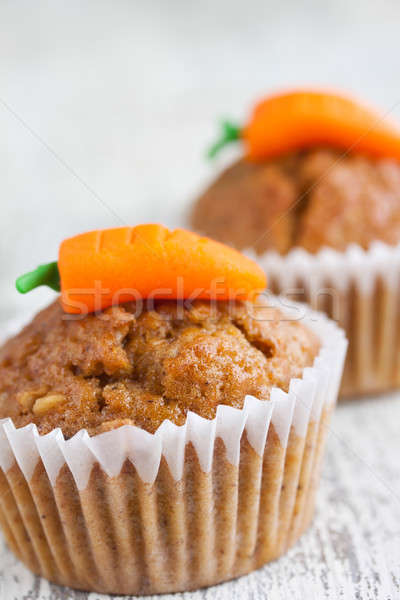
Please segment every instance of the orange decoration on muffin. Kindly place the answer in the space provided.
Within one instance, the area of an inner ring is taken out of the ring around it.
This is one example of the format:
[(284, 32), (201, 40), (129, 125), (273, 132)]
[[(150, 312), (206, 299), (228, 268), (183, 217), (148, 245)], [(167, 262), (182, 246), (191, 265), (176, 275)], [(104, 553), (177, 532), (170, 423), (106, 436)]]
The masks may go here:
[(355, 149), (359, 152), (379, 157), (389, 157), (400, 159), (400, 126), (377, 111), (349, 96), (325, 90), (301, 89), (273, 95), (264, 99), (257, 104), (247, 125), (241, 128), (229, 122), (223, 123), (223, 135), (210, 149), (209, 156), (213, 157), (227, 144), (236, 140), (242, 140), (246, 150), (247, 159), (256, 161), (278, 156), (288, 152), (320, 145), (325, 145), (349, 151)]
[(155, 223), (133, 227), (123, 227), (89, 232), (64, 240), (60, 246), (58, 263), (50, 263), (20, 277), (16, 283), (18, 291), (25, 293), (41, 285), (46, 285), (57, 291), (61, 289), (61, 300), (64, 311), (73, 314), (89, 313), (104, 309), (112, 305), (145, 298), (164, 299), (251, 300), (266, 287), (266, 276), (257, 264), (237, 251), (223, 244), (182, 229), (170, 231), (164, 226)]

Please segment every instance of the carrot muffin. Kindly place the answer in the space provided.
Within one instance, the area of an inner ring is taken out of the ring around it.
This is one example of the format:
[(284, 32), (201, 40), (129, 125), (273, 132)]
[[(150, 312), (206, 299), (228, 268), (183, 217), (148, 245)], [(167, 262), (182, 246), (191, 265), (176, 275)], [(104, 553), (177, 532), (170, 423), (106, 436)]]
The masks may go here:
[[(55, 301), (0, 349), (0, 523), (11, 549), (31, 570), (63, 585), (106, 593), (149, 594), (190, 590), (240, 576), (279, 556), (298, 539), (311, 520), (327, 422), (337, 396), (346, 344), (342, 332), (325, 318), (288, 303), (282, 312), (270, 298), (247, 299), (250, 285), (266, 284), (258, 265), (229, 248), (187, 232), (169, 232), (158, 225), (105, 231), (101, 246), (91, 232), (65, 242), (58, 261), (29, 274), (18, 284), (21, 289), (44, 283), (63, 289), (63, 302)], [(101, 296), (102, 305), (97, 311), (87, 291), (99, 280), (102, 254), (125, 274), (124, 297), (148, 285), (148, 275), (121, 263), (121, 255), (147, 252), (146, 267), (157, 271), (159, 258), (173, 262), (177, 248), (190, 285), (179, 297), (168, 299), (142, 298), (108, 306), (113, 280), (107, 279), (108, 291)], [(80, 260), (86, 262), (87, 285), (83, 290), (73, 284), (73, 257), (65, 248), (78, 247)], [(214, 266), (228, 287), (244, 299), (217, 300), (211, 291)], [(197, 286), (206, 282), (201, 272), (209, 253), (214, 258), (207, 267), (210, 279), (207, 289)], [(88, 310), (76, 313), (78, 297)], [(204, 299), (190, 299), (195, 290)], [(190, 269), (184, 262), (190, 254)], [(68, 276), (71, 288), (64, 287)]]
[[(197, 200), (191, 216), (192, 228), (249, 253), (266, 269), (273, 290), (308, 302), (316, 308), (325, 310), (347, 330), (350, 345), (342, 392), (349, 395), (388, 389), (400, 383), (396, 361), (400, 342), (397, 336), (388, 336), (388, 327), (400, 317), (396, 312), (400, 261), (400, 133), (377, 122), (377, 115), (362, 112), (364, 123), (360, 123), (360, 111), (366, 110), (344, 98), (321, 93), (300, 92), (267, 99), (256, 109), (252, 121), (242, 135), (248, 154), (225, 170)], [(282, 131), (278, 149), (274, 148), (268, 121), (273, 115), (277, 121), (271, 127)], [(276, 107), (280, 102), (288, 113), (279, 120)], [(355, 122), (350, 136), (346, 128), (352, 115)], [(336, 130), (330, 130), (331, 120), (336, 118)], [(265, 137), (264, 146), (260, 145), (263, 133)], [(314, 131), (318, 121), (318, 136)], [(385, 130), (376, 132), (373, 127)]]

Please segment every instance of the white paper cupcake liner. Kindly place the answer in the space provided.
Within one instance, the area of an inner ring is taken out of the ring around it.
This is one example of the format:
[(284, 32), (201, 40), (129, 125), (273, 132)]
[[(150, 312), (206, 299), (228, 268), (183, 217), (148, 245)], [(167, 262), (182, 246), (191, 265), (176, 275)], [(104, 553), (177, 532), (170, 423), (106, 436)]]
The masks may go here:
[(367, 251), (356, 245), (350, 245), (344, 253), (326, 247), (313, 255), (302, 248), (295, 248), (285, 256), (269, 251), (260, 256), (250, 249), (244, 253), (257, 261), (267, 274), (269, 287), (273, 293), (285, 295), (292, 299), (307, 302), (314, 310), (323, 310), (344, 329), (349, 340), (349, 349), (346, 362), (341, 393), (347, 396), (384, 391), (400, 386), (400, 246), (389, 246), (380, 242), (374, 242)]
[(261, 401), (248, 395), (242, 410), (219, 405), (215, 420), (208, 420), (189, 412), (185, 425), (178, 427), (166, 420), (154, 435), (130, 425), (92, 437), (83, 430), (67, 441), (59, 428), (40, 437), (34, 424), (16, 430), (10, 418), (0, 421), (0, 522), (12, 550), (34, 571), (58, 583), (78, 588), (110, 593), (143, 594), (188, 590), (216, 583), (245, 573), (280, 555), (306, 528), (311, 518), (327, 422), (338, 392), (346, 348), (345, 335), (336, 325), (320, 314), (285, 300), (285, 313), (294, 318), (301, 316), (320, 338), (321, 348), (313, 366), (304, 370), (302, 379), (292, 379), (288, 393), (273, 388), (270, 401)]

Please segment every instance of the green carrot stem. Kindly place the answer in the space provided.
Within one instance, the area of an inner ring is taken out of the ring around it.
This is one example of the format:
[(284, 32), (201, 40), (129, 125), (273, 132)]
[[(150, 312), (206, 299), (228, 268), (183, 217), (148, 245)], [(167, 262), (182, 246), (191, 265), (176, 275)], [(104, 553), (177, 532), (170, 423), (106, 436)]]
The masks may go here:
[(221, 136), (210, 148), (207, 153), (208, 158), (214, 158), (218, 154), (221, 149), (230, 143), (238, 140), (241, 136), (241, 129), (236, 125), (228, 121), (224, 121), (222, 124), (222, 131)]
[(38, 266), (35, 270), (22, 275), (16, 281), (16, 288), (20, 293), (24, 294), (40, 286), (45, 285), (56, 291), (60, 291), (60, 277), (57, 262), (50, 263)]

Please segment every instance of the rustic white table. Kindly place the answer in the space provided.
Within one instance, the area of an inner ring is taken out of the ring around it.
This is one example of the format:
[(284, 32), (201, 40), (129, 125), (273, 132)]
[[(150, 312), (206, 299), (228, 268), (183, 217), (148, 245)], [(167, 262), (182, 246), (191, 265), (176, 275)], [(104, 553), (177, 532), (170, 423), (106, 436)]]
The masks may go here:
[[(327, 453), (319, 495), (317, 513), (312, 527), (286, 556), (250, 575), (229, 583), (193, 593), (164, 596), (165, 600), (307, 600), (400, 600), (400, 392), (389, 395), (341, 404), (338, 408), (330, 430)], [(99, 600), (109, 598), (98, 594), (88, 594), (58, 587), (34, 576), (17, 561), (2, 542), (0, 546), (0, 600)]]

